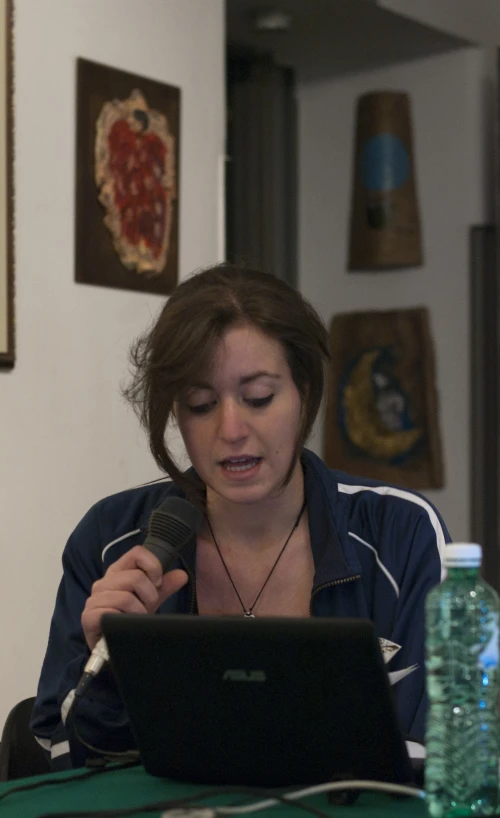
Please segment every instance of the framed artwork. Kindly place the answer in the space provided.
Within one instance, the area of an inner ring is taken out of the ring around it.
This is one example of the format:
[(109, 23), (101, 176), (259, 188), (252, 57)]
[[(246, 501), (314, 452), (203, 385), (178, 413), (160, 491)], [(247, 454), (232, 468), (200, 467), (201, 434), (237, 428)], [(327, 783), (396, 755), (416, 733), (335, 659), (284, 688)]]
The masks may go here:
[(178, 282), (179, 212), (180, 89), (175, 87), (83, 59), (77, 60), (76, 219), (75, 279), (79, 282), (161, 294), (169, 294)]
[(325, 423), (325, 461), (330, 467), (414, 489), (439, 488), (443, 486), (443, 475), (434, 369), (434, 356), (427, 308), (361, 312), (340, 314), (334, 317), (331, 327), (331, 362)]
[(498, 372), (498, 356), (500, 332), (498, 319), (500, 290), (498, 282), (498, 264), (500, 257), (498, 250), (498, 229), (494, 224), (473, 226), (470, 230), (470, 286), (471, 368), (470, 467), (471, 539), (483, 546), (482, 574), (487, 581), (500, 591), (500, 556), (498, 546), (498, 538), (500, 531), (500, 508), (498, 500), (500, 489), (500, 394)]
[(491, 163), (494, 168), (494, 222), (489, 224), (475, 225), (470, 228), (470, 298), (471, 366), (470, 373), (471, 385), (470, 466), (471, 538), (483, 546), (482, 575), (500, 593), (500, 555), (498, 545), (500, 526), (500, 388), (499, 362), (500, 342), (500, 137), (500, 49), (497, 49), (497, 79), (494, 103), (495, 131), (496, 137)]
[(404, 92), (383, 90), (365, 93), (358, 98), (356, 114), (356, 141), (354, 155), (353, 191), (351, 205), (349, 254), (348, 266), (350, 271), (378, 271), (422, 265), (421, 221), (419, 213), (413, 143), (413, 133), (410, 95)]
[(13, 170), (13, 4), (12, 0), (0, 0), (0, 106), (2, 113), (0, 121), (0, 164), (3, 170), (0, 174), (0, 366), (12, 368), (15, 362), (14, 303), (14, 197)]

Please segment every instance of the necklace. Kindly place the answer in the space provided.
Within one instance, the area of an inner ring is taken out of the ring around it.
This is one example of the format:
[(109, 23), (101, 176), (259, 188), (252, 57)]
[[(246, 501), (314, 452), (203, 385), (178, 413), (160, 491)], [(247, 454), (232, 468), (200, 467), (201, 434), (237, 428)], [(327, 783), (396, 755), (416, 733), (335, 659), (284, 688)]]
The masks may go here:
[(242, 608), (245, 618), (255, 618), (253, 611), (265, 588), (279, 561), (294, 532), (298, 526), (304, 512), (306, 505), (305, 498), (296, 520), (267, 577), (252, 605), (247, 608), (244, 604), (233, 580), (219, 547), (209, 520), (207, 515), (206, 517), (208, 526), (216, 548), (224, 568)]

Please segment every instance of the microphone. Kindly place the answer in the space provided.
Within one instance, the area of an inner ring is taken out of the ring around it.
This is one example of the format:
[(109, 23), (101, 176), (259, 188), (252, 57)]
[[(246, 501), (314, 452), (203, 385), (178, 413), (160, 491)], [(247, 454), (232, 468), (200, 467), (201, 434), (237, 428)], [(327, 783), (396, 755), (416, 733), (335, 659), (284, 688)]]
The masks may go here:
[[(157, 557), (165, 574), (168, 570), (171, 564), (177, 559), (184, 548), (194, 537), (203, 517), (202, 512), (190, 502), (179, 497), (168, 497), (153, 511), (149, 519), (147, 534), (143, 546)], [(103, 666), (110, 658), (105, 640), (102, 636), (93, 649), (90, 657), (85, 666), (84, 671), (75, 692), (75, 697), (81, 697), (92, 679), (99, 673)]]

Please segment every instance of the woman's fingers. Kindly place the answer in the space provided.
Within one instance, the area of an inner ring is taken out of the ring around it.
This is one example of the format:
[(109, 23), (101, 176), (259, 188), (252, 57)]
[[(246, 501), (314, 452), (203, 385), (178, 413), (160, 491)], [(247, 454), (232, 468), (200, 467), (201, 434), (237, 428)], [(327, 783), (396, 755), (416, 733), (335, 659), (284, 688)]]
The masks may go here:
[(153, 612), (158, 605), (159, 592), (162, 586), (161, 584), (163, 577), (160, 577), (160, 587), (155, 586), (146, 574), (140, 568), (133, 568), (114, 573), (107, 573), (102, 579), (95, 583), (92, 589), (92, 595), (97, 598), (102, 594), (115, 591), (123, 591), (128, 592), (142, 602), (147, 612)]
[(183, 587), (187, 583), (189, 578), (187, 572), (181, 569), (175, 569), (168, 572), (162, 577), (162, 586), (159, 592), (159, 601), (157, 607), (159, 607), (164, 601)]
[(153, 613), (170, 596), (178, 591), (189, 580), (186, 571), (176, 569), (163, 575), (161, 564), (157, 558), (142, 546), (136, 546), (109, 567), (104, 576), (93, 585), (91, 594), (87, 599), (81, 619), (82, 627), (88, 645), (91, 651), (101, 636), (101, 618), (104, 613), (135, 613), (140, 614)]
[(138, 568), (149, 578), (153, 585), (160, 586), (163, 574), (162, 566), (157, 558), (152, 553), (142, 546), (135, 546), (109, 567), (105, 576), (121, 573), (126, 570)]

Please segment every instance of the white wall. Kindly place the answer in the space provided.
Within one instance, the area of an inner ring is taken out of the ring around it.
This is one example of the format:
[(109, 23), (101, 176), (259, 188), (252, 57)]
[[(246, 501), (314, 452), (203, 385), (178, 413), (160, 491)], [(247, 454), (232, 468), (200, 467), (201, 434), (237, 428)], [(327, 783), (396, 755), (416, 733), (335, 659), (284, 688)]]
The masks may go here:
[[(454, 539), (466, 538), (469, 533), (469, 381), (468, 228), (486, 218), (488, 206), (484, 136), (483, 90), (485, 63), (482, 51), (469, 49), (347, 78), (319, 83), (299, 84), (300, 205), (299, 262), (300, 289), (319, 309), (329, 324), (334, 313), (359, 309), (405, 308), (423, 304), (429, 306), (436, 353), (442, 440), (445, 464), (445, 489), (426, 492), (442, 512)], [(425, 258), (423, 268), (378, 274), (346, 272), (349, 226), (355, 103), (359, 94), (376, 89), (405, 90), (411, 95), (414, 124), (414, 146)], [(321, 452), (321, 430), (318, 424), (312, 447)]]
[(16, 0), (15, 55), (16, 316), (17, 326), (17, 363), (12, 373), (0, 372), (0, 495), (2, 570), (0, 576), (0, 619), (2, 630), (0, 661), (0, 725), (14, 702), (35, 692), (60, 570), (60, 557), (67, 536), (89, 506), (104, 495), (159, 476), (134, 416), (118, 396), (119, 382), (126, 373), (126, 351), (132, 339), (143, 330), (164, 300), (155, 296), (77, 284), (73, 282), (75, 105), (76, 57), (81, 56), (179, 86), (182, 90), (180, 254), (181, 278), (198, 266), (220, 260), (220, 219), (219, 170), (225, 142), (223, 0)]

